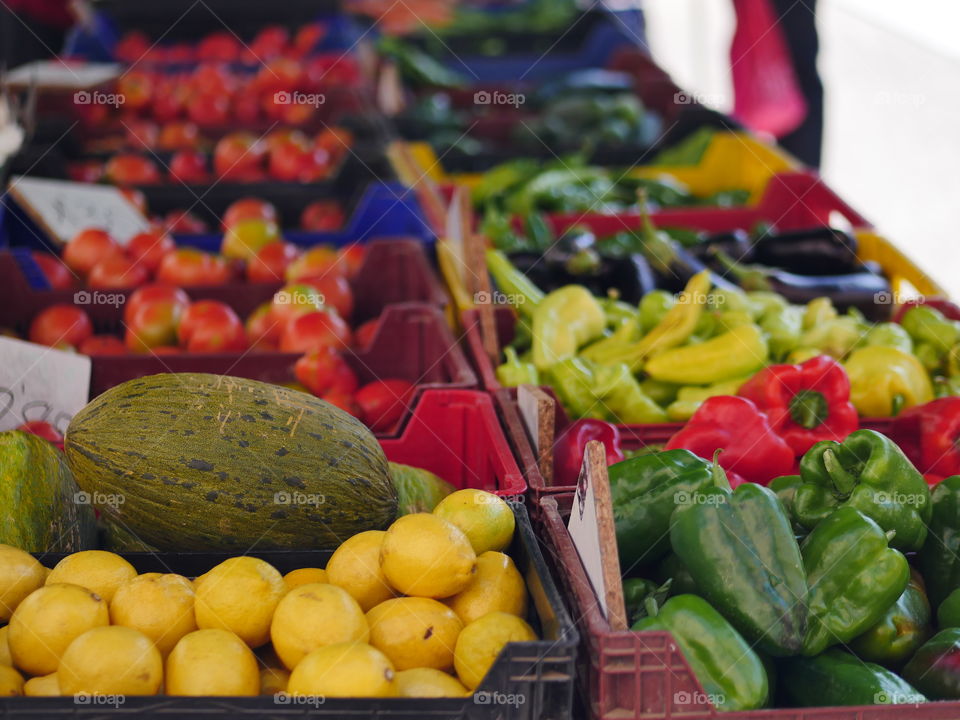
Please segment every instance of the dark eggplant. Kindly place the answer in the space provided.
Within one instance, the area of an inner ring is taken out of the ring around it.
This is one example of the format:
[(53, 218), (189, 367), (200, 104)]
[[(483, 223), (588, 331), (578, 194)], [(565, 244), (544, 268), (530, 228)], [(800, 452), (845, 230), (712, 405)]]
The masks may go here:
[(827, 227), (760, 236), (755, 240), (753, 250), (753, 261), (766, 266), (779, 268), (796, 274), (822, 276), (858, 273), (863, 267), (857, 256), (858, 244), (853, 234)]
[(687, 248), (695, 257), (709, 264), (716, 252), (721, 251), (732, 257), (742, 261), (752, 261), (752, 242), (749, 234), (742, 230), (737, 229), (727, 232), (710, 234), (704, 237), (695, 245)]

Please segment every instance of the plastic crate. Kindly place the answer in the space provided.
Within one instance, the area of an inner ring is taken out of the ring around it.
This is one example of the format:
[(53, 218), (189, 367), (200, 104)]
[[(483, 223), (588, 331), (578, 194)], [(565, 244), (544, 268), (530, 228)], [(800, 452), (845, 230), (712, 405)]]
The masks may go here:
[[(152, 212), (165, 213), (178, 208), (189, 208), (204, 219), (215, 231), (202, 234), (182, 234), (175, 236), (178, 242), (213, 251), (219, 248), (222, 236), (219, 230), (221, 217), (230, 203), (243, 197), (259, 197), (277, 206), (281, 225), (291, 226), (298, 222), (300, 213), (310, 203), (319, 199), (338, 200), (348, 217), (342, 229), (323, 233), (286, 229), (283, 234), (286, 240), (302, 246), (325, 244), (340, 246), (379, 237), (412, 237), (427, 245), (435, 241), (435, 234), (426, 220), (415, 193), (398, 182), (364, 182), (347, 187), (327, 187), (325, 192), (315, 193), (307, 186), (278, 187), (270, 184), (251, 186), (217, 186), (198, 204), (195, 198), (185, 200), (182, 192), (153, 195)], [(57, 245), (25, 212), (9, 194), (4, 194), (0, 200), (0, 246), (19, 246), (49, 250)]]
[[(232, 718), (240, 716), (266, 718), (379, 718), (385, 720), (562, 720), (570, 717), (574, 682), (574, 664), (578, 636), (546, 564), (523, 504), (510, 502), (516, 521), (514, 540), (508, 552), (525, 578), (532, 601), (529, 619), (543, 640), (526, 643), (512, 643), (505, 647), (474, 694), (460, 699), (403, 699), (327, 698), (315, 705), (285, 703), (280, 698), (268, 696), (244, 698), (155, 696), (151, 697), (127, 696), (119, 707), (78, 704), (74, 697), (50, 698), (0, 698), (0, 710), (5, 718), (75, 717), (144, 715), (152, 717), (201, 718)], [(174, 572), (192, 577), (202, 574), (229, 557), (228, 553), (123, 553), (139, 572)], [(332, 553), (320, 551), (250, 551), (249, 555), (266, 560), (283, 573), (301, 567), (325, 567)], [(492, 702), (499, 696), (522, 698), (522, 702), (508, 705)], [(63, 555), (51, 554), (37, 556), (49, 567)]]
[(752, 712), (719, 712), (706, 703), (706, 694), (669, 633), (613, 631), (603, 615), (596, 596), (566, 526), (574, 498), (573, 493), (545, 498), (542, 504), (542, 514), (537, 520), (537, 531), (546, 545), (548, 562), (556, 573), (580, 633), (577, 676), (581, 691), (588, 698), (590, 716), (598, 720), (706, 720), (716, 718), (731, 720), (953, 720), (960, 717), (960, 702), (942, 702), (907, 705), (760, 710)]

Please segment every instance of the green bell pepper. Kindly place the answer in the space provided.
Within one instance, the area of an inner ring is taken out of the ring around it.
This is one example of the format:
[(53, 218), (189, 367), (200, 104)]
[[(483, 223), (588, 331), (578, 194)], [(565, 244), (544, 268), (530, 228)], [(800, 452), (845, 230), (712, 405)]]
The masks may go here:
[(505, 362), (496, 368), (496, 376), (499, 383), (505, 387), (513, 387), (525, 384), (539, 385), (539, 375), (535, 366), (531, 363), (524, 363), (519, 360), (516, 350), (512, 346), (508, 346), (504, 348)]
[(853, 432), (842, 442), (822, 441), (810, 448), (800, 461), (800, 473), (804, 483), (796, 491), (795, 502), (796, 517), (805, 527), (812, 529), (839, 507), (855, 508), (874, 520), (886, 531), (895, 531), (890, 546), (903, 550), (918, 550), (924, 543), (931, 514), (930, 492), (925, 480), (893, 441), (877, 432), (865, 429)]
[(922, 585), (917, 578), (911, 578), (906, 588), (898, 599), (886, 612), (879, 622), (849, 644), (849, 648), (862, 660), (878, 664), (895, 669), (903, 665), (913, 654), (931, 636), (931, 609)]
[(809, 586), (808, 604), (809, 612), (807, 632), (803, 645), (803, 655), (816, 656), (832, 645), (848, 642), (875, 625), (906, 588), (910, 575), (906, 558), (898, 551), (888, 547), (888, 537), (877, 523), (854, 508), (847, 506), (838, 509), (817, 525), (800, 546)]
[(864, 705), (913, 704), (927, 701), (924, 695), (907, 682), (892, 672), (876, 664), (865, 663), (850, 654), (837, 649), (831, 649), (816, 657), (803, 657), (791, 658), (783, 662), (780, 686), (784, 698), (793, 706), (807, 707), (822, 706), (853, 706)]
[(807, 617), (807, 584), (799, 548), (784, 509), (774, 492), (760, 485), (745, 483), (732, 492), (726, 487), (707, 487), (692, 494), (687, 503), (679, 505), (671, 520), (670, 539), (674, 551), (688, 569), (700, 593), (716, 607), (750, 642), (769, 655), (780, 657), (796, 654), (802, 649)]
[(653, 608), (651, 614), (633, 625), (632, 630), (638, 632), (650, 631), (669, 632), (677, 643), (695, 676), (718, 709), (724, 711), (741, 711), (761, 708), (768, 702), (769, 684), (764, 666), (757, 654), (731, 624), (704, 599), (693, 595), (679, 595), (670, 599), (659, 609)]
[(654, 567), (654, 577), (662, 583), (671, 582), (671, 589), (676, 594), (699, 594), (691, 574), (677, 554), (671, 551)]
[(676, 507), (695, 492), (714, 483), (714, 466), (686, 449), (676, 449), (622, 461), (609, 466), (608, 471), (621, 567), (627, 573), (636, 565), (653, 563), (670, 551), (670, 521)]
[(773, 490), (783, 506), (788, 517), (791, 521), (791, 525), (795, 534), (799, 536), (805, 536), (809, 531), (796, 519), (794, 502), (797, 490), (803, 482), (799, 475), (777, 477), (768, 484), (769, 489)]
[(633, 624), (649, 614), (650, 606), (648, 599), (652, 599), (657, 607), (661, 607), (671, 595), (672, 582), (668, 579), (663, 585), (652, 580), (639, 578), (631, 578), (623, 581), (623, 592), (627, 616)]
[(625, 363), (611, 364), (595, 367), (595, 377), (594, 396), (606, 410), (610, 420), (618, 424), (649, 424), (664, 423), (667, 419), (665, 411), (644, 393), (639, 382)]
[(799, 306), (789, 306), (779, 310), (768, 311), (760, 317), (758, 323), (767, 338), (771, 358), (777, 362), (782, 362), (788, 357), (789, 353), (796, 349), (799, 345), (802, 332), (803, 308)]
[(940, 605), (937, 610), (937, 624), (941, 629), (952, 628), (960, 628), (960, 587), (949, 594)]
[(931, 496), (931, 505), (932, 509), (927, 539), (917, 556), (917, 565), (925, 581), (929, 598), (932, 605), (939, 606), (953, 590), (960, 587), (960, 514), (960, 475), (946, 478), (934, 487)]
[(534, 310), (532, 327), (533, 339), (532, 343), (533, 361), (538, 370), (543, 370), (557, 362), (574, 355), (581, 346), (602, 335), (606, 325), (606, 317), (600, 304), (585, 287), (577, 285), (569, 285), (547, 294)]
[(903, 670), (902, 676), (928, 697), (935, 700), (960, 699), (960, 628), (948, 628), (939, 632), (919, 648)]

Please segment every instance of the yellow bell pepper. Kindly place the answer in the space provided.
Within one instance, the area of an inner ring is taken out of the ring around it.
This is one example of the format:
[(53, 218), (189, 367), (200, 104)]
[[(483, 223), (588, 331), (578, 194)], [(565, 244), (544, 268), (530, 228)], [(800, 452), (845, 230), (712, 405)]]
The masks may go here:
[(532, 325), (532, 361), (538, 370), (542, 371), (564, 359), (575, 355), (581, 346), (602, 335), (606, 327), (606, 316), (602, 307), (595, 297), (583, 286), (569, 284), (546, 295), (538, 304), (533, 314)]
[(854, 351), (844, 364), (851, 383), (851, 401), (862, 416), (883, 417), (893, 416), (906, 409), (932, 400), (934, 396), (931, 380), (926, 370), (915, 356), (896, 348), (880, 346), (868, 346)]

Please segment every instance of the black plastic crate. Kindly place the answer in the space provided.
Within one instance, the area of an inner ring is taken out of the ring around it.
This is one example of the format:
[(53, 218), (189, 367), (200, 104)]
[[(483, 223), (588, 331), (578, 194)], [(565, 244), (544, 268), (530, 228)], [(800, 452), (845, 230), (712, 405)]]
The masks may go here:
[[(22, 720), (49, 717), (112, 717), (136, 716), (202, 719), (244, 717), (289, 719), (294, 717), (417, 720), (433, 718), (448, 720), (568, 720), (572, 712), (575, 655), (578, 635), (551, 576), (523, 504), (509, 500), (517, 521), (514, 539), (508, 551), (524, 577), (532, 600), (528, 619), (543, 641), (512, 644), (506, 647), (474, 694), (463, 699), (328, 699), (316, 705), (283, 703), (282, 699), (268, 696), (240, 698), (153, 696), (125, 698), (118, 706), (76, 703), (73, 697), (49, 698), (0, 698), (0, 717)], [(205, 572), (234, 554), (186, 552), (182, 553), (123, 553), (139, 572), (176, 572), (193, 578)], [(268, 561), (282, 573), (301, 567), (325, 567), (331, 551), (253, 551), (246, 554)], [(38, 559), (49, 567), (65, 556), (61, 553), (37, 554)], [(512, 697), (517, 702), (501, 702)]]

